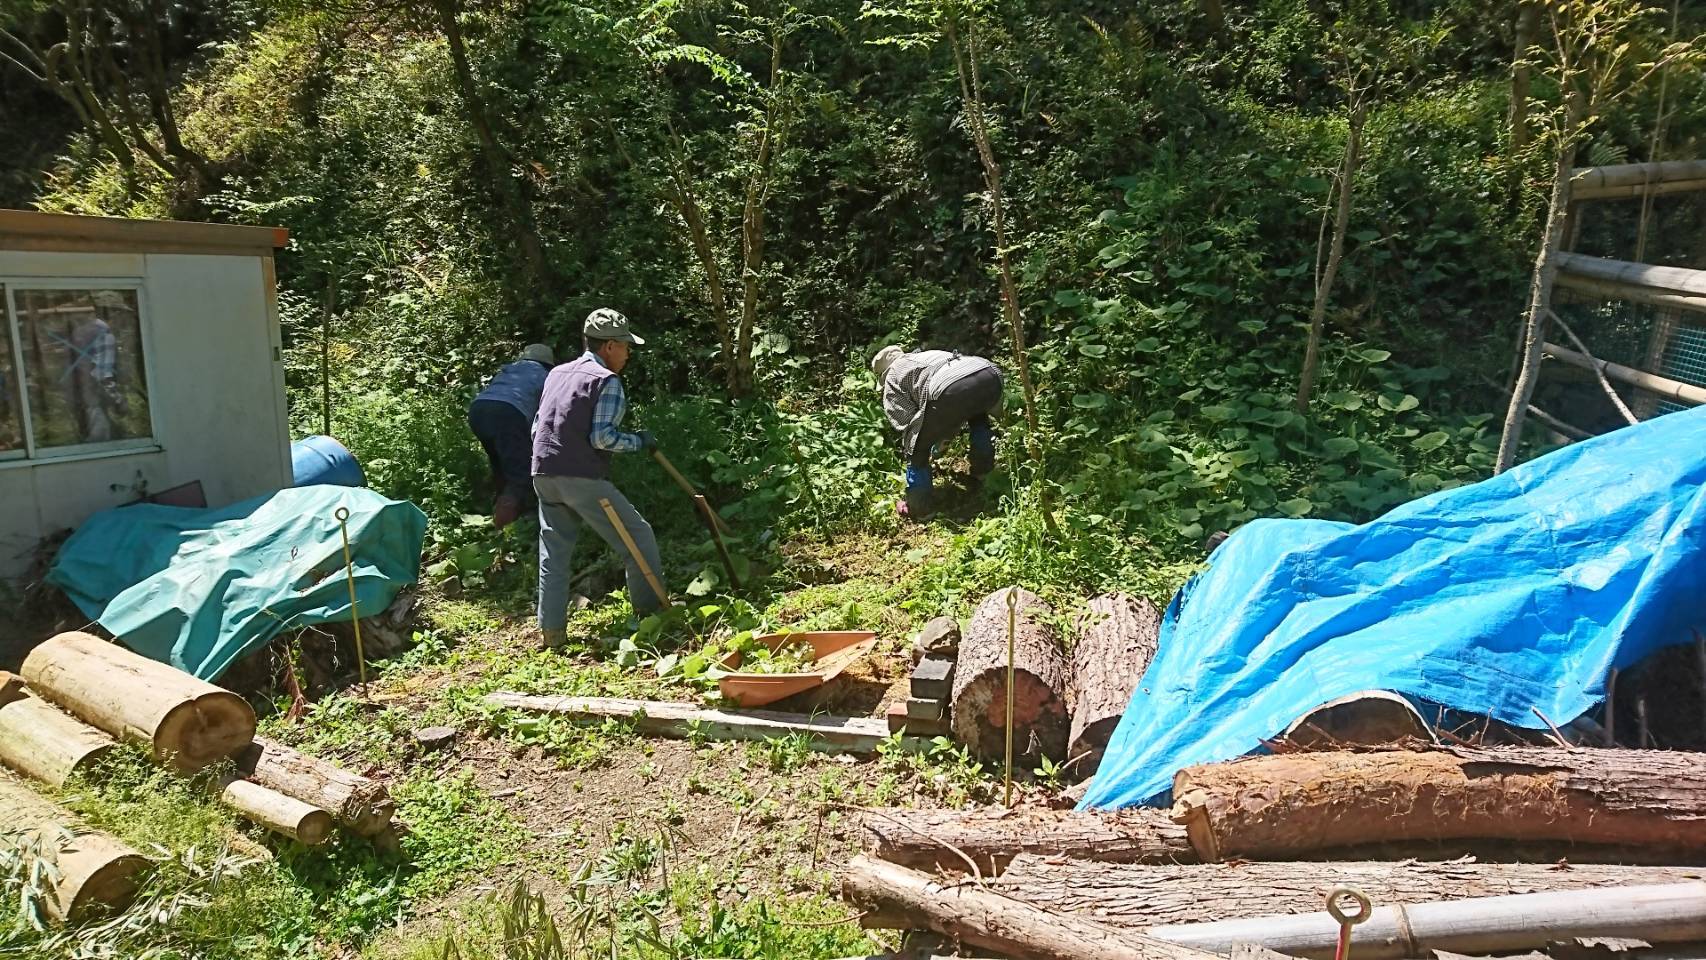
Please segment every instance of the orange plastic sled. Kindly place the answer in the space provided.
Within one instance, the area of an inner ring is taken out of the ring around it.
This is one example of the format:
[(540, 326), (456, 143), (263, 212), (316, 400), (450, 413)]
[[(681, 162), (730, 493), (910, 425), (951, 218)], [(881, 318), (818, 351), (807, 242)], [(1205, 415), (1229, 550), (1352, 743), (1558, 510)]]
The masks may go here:
[[(871, 631), (820, 631), (768, 634), (754, 638), (774, 652), (786, 644), (809, 643), (812, 648), (810, 663), (815, 669), (809, 672), (791, 673), (731, 673), (719, 679), (719, 690), (722, 697), (741, 707), (758, 707), (819, 687), (833, 680), (849, 666), (870, 652), (876, 644), (876, 633)], [(738, 671), (743, 659), (742, 653), (734, 652), (721, 662), (725, 668)]]

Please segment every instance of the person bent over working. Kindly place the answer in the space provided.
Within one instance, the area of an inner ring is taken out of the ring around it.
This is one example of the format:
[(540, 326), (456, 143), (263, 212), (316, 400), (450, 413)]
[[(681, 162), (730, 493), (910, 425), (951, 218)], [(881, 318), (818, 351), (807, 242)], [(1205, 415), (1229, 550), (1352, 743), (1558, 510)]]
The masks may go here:
[(487, 455), (490, 469), (499, 491), (493, 506), (494, 525), (501, 530), (523, 513), (534, 509), (535, 499), (531, 478), (531, 430), (546, 378), (555, 361), (552, 349), (544, 344), (531, 344), (524, 349), (517, 360), (506, 365), (486, 384), (470, 406), (468, 414), (469, 425)]
[(999, 369), (987, 359), (938, 350), (907, 353), (897, 346), (887, 346), (877, 353), (870, 363), (881, 394), (884, 412), (891, 426), (901, 434), (902, 454), (906, 459), (904, 499), (896, 506), (900, 515), (918, 519), (933, 510), (931, 460), (933, 448), (955, 437), (963, 426), (969, 431), (971, 479), (976, 486), (994, 469), (995, 449), (991, 415), (1002, 402), (1003, 382)]

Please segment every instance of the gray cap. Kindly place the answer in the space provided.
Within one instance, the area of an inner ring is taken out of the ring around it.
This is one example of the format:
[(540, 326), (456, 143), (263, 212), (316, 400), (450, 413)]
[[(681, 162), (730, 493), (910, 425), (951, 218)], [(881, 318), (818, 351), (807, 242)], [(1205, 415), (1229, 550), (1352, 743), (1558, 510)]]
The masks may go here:
[(583, 327), (583, 336), (593, 339), (621, 341), (643, 346), (645, 340), (631, 332), (627, 318), (616, 310), (609, 308), (599, 308), (588, 315)]
[(555, 365), (554, 352), (551, 347), (545, 344), (535, 343), (525, 347), (518, 358), (523, 361), (532, 361), (549, 366)]
[(880, 388), (888, 370), (896, 360), (905, 353), (899, 345), (889, 345), (878, 351), (871, 361), (871, 368)]

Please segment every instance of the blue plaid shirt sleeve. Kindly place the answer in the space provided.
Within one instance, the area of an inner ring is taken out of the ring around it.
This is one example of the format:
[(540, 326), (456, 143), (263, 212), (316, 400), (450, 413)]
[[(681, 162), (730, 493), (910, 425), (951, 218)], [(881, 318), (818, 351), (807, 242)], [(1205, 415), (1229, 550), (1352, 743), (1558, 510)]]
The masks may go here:
[(619, 427), (626, 412), (626, 401), (625, 390), (619, 378), (612, 376), (604, 382), (594, 409), (589, 440), (592, 447), (613, 453), (638, 451), (643, 448), (640, 435), (622, 432)]

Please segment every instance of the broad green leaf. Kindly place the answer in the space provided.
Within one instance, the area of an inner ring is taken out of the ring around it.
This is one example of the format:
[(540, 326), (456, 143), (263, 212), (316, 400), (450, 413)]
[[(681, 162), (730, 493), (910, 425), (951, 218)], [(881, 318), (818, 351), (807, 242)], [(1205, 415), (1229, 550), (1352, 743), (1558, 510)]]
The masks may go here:
[(1364, 348), (1364, 349), (1352, 351), (1353, 354), (1366, 362), (1373, 364), (1383, 362), (1392, 356), (1391, 352), (1386, 350), (1371, 348)]
[(1204, 416), (1217, 422), (1231, 420), (1235, 415), (1235, 410), (1231, 407), (1220, 405), (1203, 406), (1201, 411)]
[(1303, 498), (1290, 499), (1276, 504), (1276, 509), (1286, 516), (1294, 518), (1305, 516), (1312, 510), (1314, 505), (1310, 500)]
[(1074, 395), (1072, 402), (1076, 408), (1091, 410), (1100, 409), (1106, 406), (1109, 399), (1107, 395), (1099, 393), (1079, 394)]
[(1331, 437), (1324, 442), (1323, 447), (1328, 454), (1335, 459), (1347, 455), (1356, 451), (1360, 445), (1357, 440), (1346, 437)]
[(713, 567), (705, 566), (684, 591), (687, 595), (697, 597), (705, 596), (711, 593), (720, 582), (720, 576)]
[(656, 665), (656, 672), (657, 676), (662, 677), (668, 676), (675, 668), (680, 659), (679, 654), (671, 653), (659, 659)]
[(1108, 347), (1103, 344), (1083, 344), (1078, 347), (1080, 355), (1093, 358), (1099, 358), (1105, 356), (1108, 352)]
[(1419, 406), (1419, 400), (1412, 395), (1406, 394), (1399, 396), (1382, 393), (1378, 399), (1379, 406), (1383, 409), (1394, 412), (1405, 412)]
[(1416, 438), (1412, 443), (1415, 448), (1425, 452), (1437, 449), (1445, 444), (1449, 439), (1449, 435), (1443, 431), (1435, 431)]

